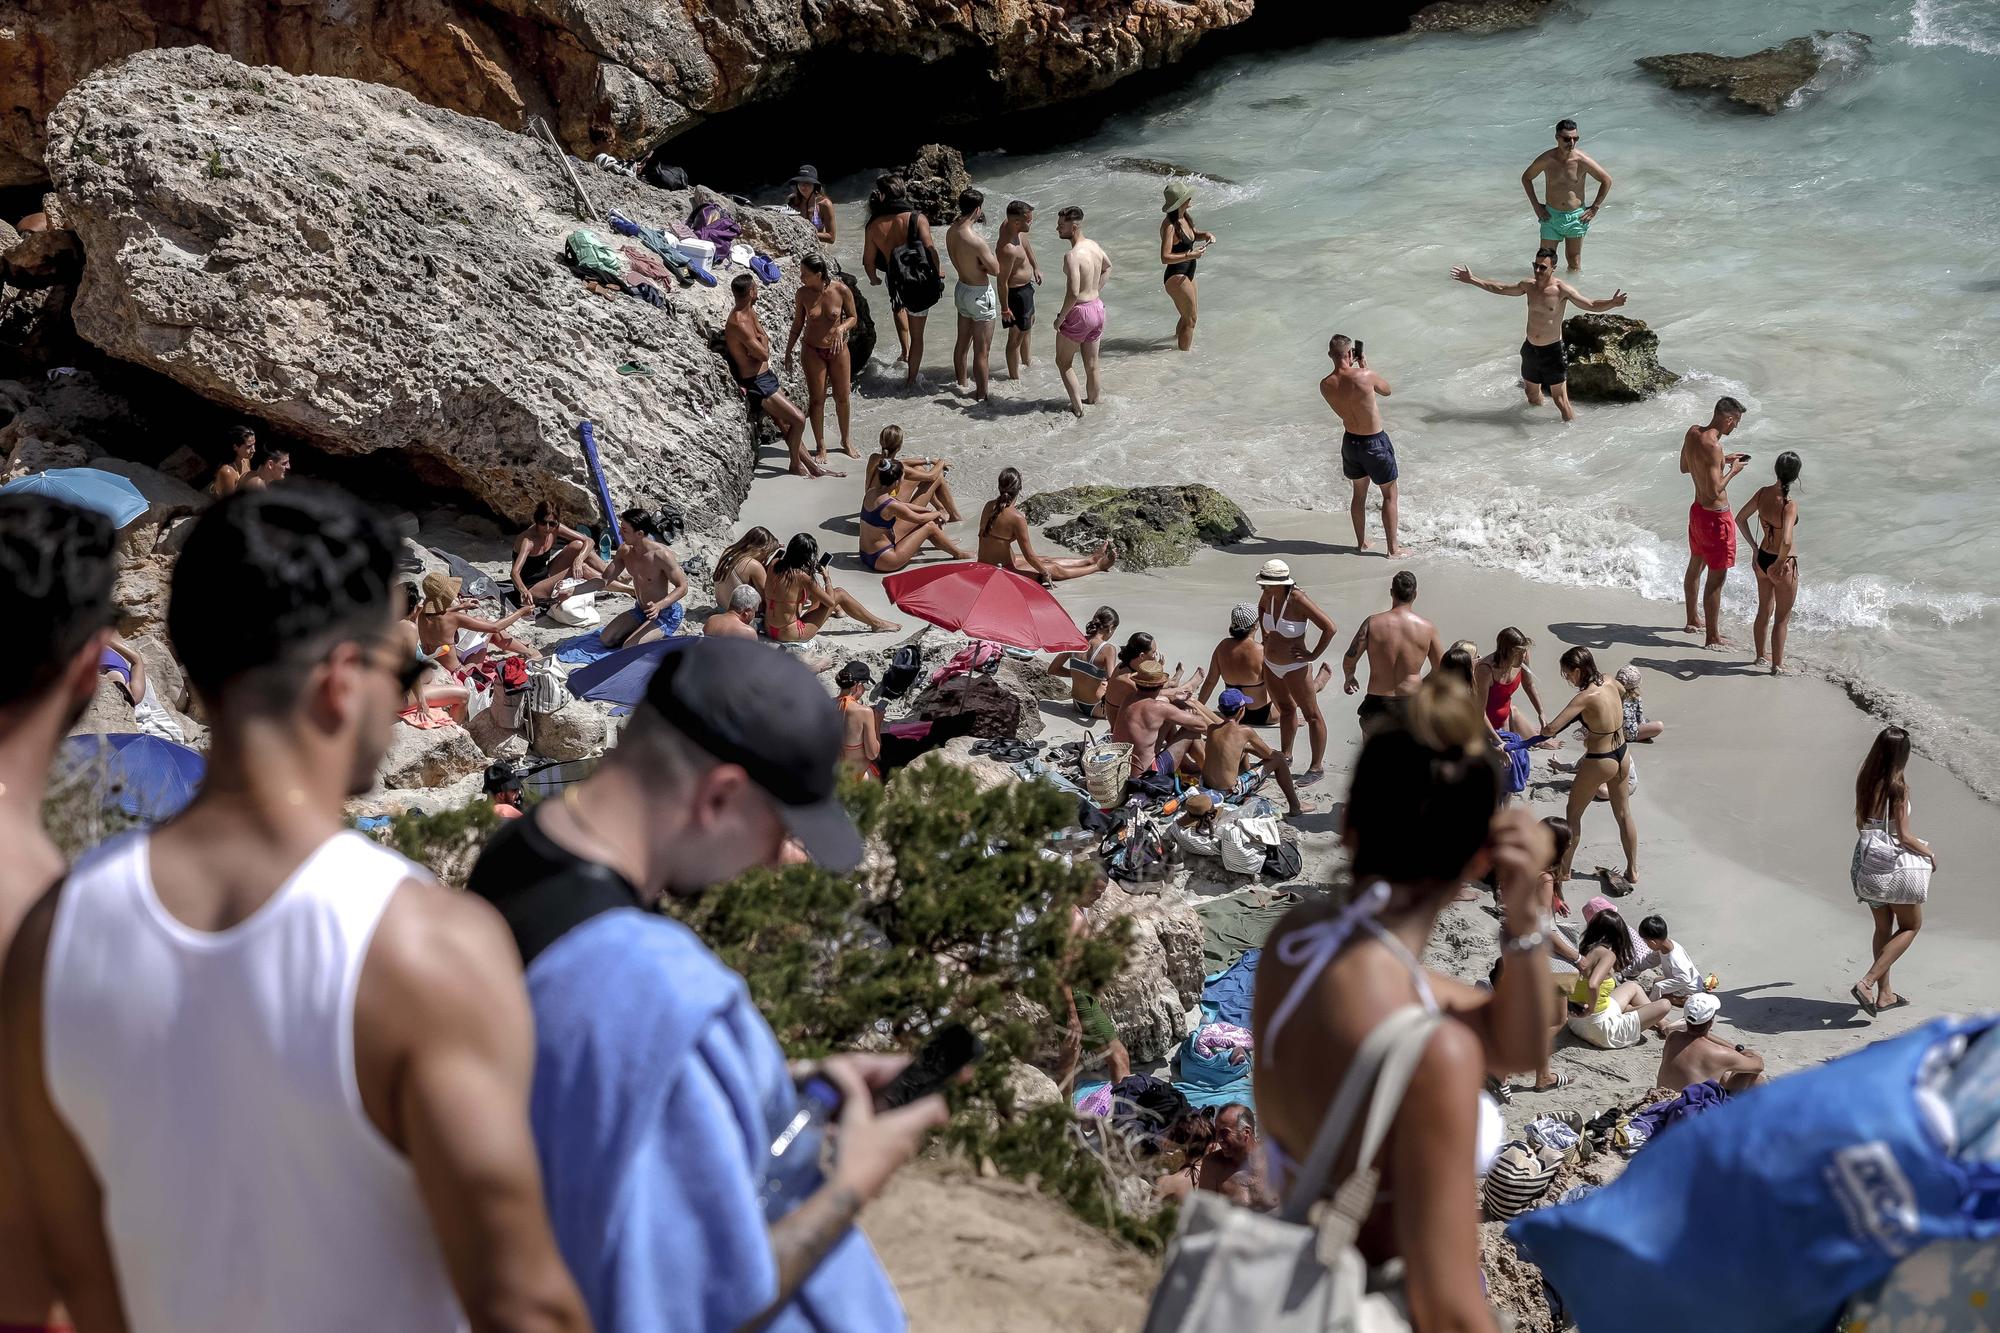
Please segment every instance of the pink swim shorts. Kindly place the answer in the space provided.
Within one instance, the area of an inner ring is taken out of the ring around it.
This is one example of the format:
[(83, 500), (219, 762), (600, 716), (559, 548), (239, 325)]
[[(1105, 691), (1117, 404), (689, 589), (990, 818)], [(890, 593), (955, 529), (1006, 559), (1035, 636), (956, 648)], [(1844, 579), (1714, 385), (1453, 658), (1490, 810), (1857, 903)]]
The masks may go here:
[(1058, 327), (1058, 334), (1079, 344), (1095, 342), (1101, 338), (1105, 324), (1104, 306), (1099, 298), (1076, 304)]

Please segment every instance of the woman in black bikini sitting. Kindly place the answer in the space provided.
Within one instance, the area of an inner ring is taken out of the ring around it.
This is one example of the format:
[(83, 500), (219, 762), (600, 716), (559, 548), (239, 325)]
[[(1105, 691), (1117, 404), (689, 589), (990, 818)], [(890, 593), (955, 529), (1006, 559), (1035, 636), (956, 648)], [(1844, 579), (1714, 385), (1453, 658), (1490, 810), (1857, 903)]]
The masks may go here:
[[(1769, 666), (1772, 675), (1784, 674), (1783, 660), (1791, 613), (1798, 593), (1798, 569), (1794, 541), (1799, 508), (1789, 492), (1801, 473), (1802, 463), (1797, 452), (1786, 451), (1775, 460), (1776, 483), (1759, 488), (1737, 514), (1737, 524), (1746, 541), (1754, 545), (1758, 603), (1753, 629), (1757, 666)], [(1750, 515), (1756, 514), (1762, 529), (1761, 539), (1750, 530)]]
[(1272, 698), (1265, 672), (1264, 647), (1255, 634), (1258, 616), (1256, 604), (1241, 603), (1232, 608), (1229, 635), (1214, 648), (1198, 702), (1207, 704), (1211, 693), (1220, 688), (1235, 688), (1249, 697), (1250, 705), (1243, 719), (1245, 724), (1254, 727), (1265, 727), (1271, 724)]
[(1589, 648), (1578, 646), (1565, 651), (1559, 662), (1561, 673), (1579, 692), (1530, 742), (1537, 744), (1556, 735), (1576, 721), (1582, 724), (1585, 751), (1576, 764), (1565, 815), (1573, 836), (1556, 871), (1555, 889), (1559, 894), (1570, 877), (1571, 861), (1582, 840), (1582, 819), (1600, 787), (1607, 789), (1626, 858), (1625, 878), (1636, 886), (1638, 840), (1628, 787), (1630, 764), (1623, 728), (1623, 695), (1617, 684), (1600, 673)]
[(879, 435), (878, 450), (867, 459), (864, 487), (871, 483), (876, 470), (882, 463), (893, 460), (903, 464), (903, 477), (897, 497), (914, 505), (942, 510), (947, 525), (963, 521), (955, 497), (945, 475), (950, 469), (950, 463), (940, 457), (906, 458), (901, 453), (904, 443), (904, 432), (900, 426), (893, 424), (883, 427)]
[[(905, 568), (928, 543), (956, 560), (969, 559), (969, 554), (951, 542), (943, 533), (944, 516), (937, 511), (919, 508), (897, 498), (903, 474), (902, 464), (890, 459), (876, 469), (860, 510), (859, 555), (870, 572), (889, 573)], [(900, 527), (904, 535), (896, 536)]]
[(1194, 190), (1186, 181), (1173, 181), (1166, 186), (1160, 235), (1161, 242), (1160, 261), (1164, 267), (1164, 286), (1179, 315), (1176, 331), (1177, 346), (1184, 352), (1190, 350), (1197, 318), (1197, 293), (1195, 277), (1197, 262), (1215, 238), (1213, 234), (1195, 229), (1189, 209)]
[(1088, 646), (1083, 652), (1057, 652), (1048, 665), (1047, 672), (1054, 676), (1067, 676), (1071, 683), (1073, 708), (1081, 719), (1090, 721), (1096, 718), (1117, 653), (1110, 640), (1121, 622), (1116, 609), (1101, 605), (1084, 628)]

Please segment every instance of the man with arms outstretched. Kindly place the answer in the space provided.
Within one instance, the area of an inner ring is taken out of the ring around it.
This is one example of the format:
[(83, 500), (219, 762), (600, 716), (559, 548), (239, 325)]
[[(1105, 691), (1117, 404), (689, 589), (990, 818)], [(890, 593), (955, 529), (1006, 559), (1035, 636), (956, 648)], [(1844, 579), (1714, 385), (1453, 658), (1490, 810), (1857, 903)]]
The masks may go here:
[(1399, 469), (1393, 445), (1383, 425), (1378, 398), (1389, 396), (1392, 390), (1383, 378), (1367, 367), (1361, 344), (1339, 333), (1330, 340), (1328, 354), (1336, 368), (1319, 382), (1322, 396), (1344, 424), (1341, 454), (1343, 474), (1352, 484), (1351, 512), (1358, 551), (1371, 549), (1366, 534), (1366, 500), (1369, 483), (1373, 482), (1381, 491), (1381, 514), (1390, 558), (1403, 554), (1398, 542), (1398, 490)]
[(1628, 297), (1619, 289), (1611, 297), (1593, 302), (1554, 275), (1555, 251), (1546, 247), (1536, 251), (1530, 279), (1509, 284), (1478, 278), (1463, 265), (1452, 268), (1450, 277), (1500, 296), (1526, 296), (1528, 304), (1526, 338), (1521, 347), (1521, 380), (1529, 405), (1540, 406), (1544, 390), (1549, 393), (1566, 423), (1575, 419), (1567, 391), (1567, 359), (1562, 330), (1565, 304), (1572, 304), (1582, 311), (1601, 312), (1623, 307)]
[[(1749, 454), (1724, 454), (1720, 441), (1736, 429), (1746, 409), (1732, 396), (1717, 400), (1710, 423), (1688, 427), (1680, 453), (1680, 471), (1692, 478), (1695, 496), (1689, 510), (1688, 533), (1690, 556), (1684, 579), (1687, 633), (1705, 632), (1706, 647), (1733, 647), (1719, 632), (1719, 615), (1723, 587), (1736, 555), (1736, 531), (1726, 487), (1748, 464)], [(1697, 610), (1697, 589), (1701, 591), (1701, 607)]]
[[(1602, 167), (1578, 149), (1581, 134), (1574, 119), (1563, 119), (1555, 125), (1556, 145), (1535, 157), (1520, 179), (1540, 224), (1540, 238), (1547, 247), (1560, 240), (1565, 246), (1569, 271), (1580, 271), (1583, 239), (1611, 191), (1612, 179)], [(1586, 177), (1598, 181), (1597, 196), (1586, 206), (1583, 199)], [(1546, 201), (1536, 198), (1534, 177), (1542, 176)]]
[(587, 1330), (588, 1318), (551, 1235), (527, 1113), (534, 1029), (512, 942), (493, 910), (345, 826), (345, 801), (371, 787), (404, 696), (425, 666), (395, 642), (397, 539), (386, 521), (340, 491), (297, 482), (220, 500), (198, 520), (177, 561), (167, 621), (173, 648), (212, 728), (206, 776), (191, 805), (156, 830), (118, 836), (89, 853), (22, 923), (0, 989), (10, 1110), (51, 1267), (79, 1333), (277, 1329), (306, 1333), (377, 1329)]
[(1399, 720), (1419, 686), (1426, 665), (1435, 670), (1443, 651), (1434, 624), (1413, 610), (1418, 586), (1415, 574), (1405, 569), (1393, 576), (1390, 586), (1392, 605), (1389, 610), (1364, 617), (1344, 658), (1344, 691), (1351, 696), (1361, 690), (1355, 669), (1365, 653), (1371, 673), (1366, 692), (1356, 712), (1365, 736), (1384, 720)]

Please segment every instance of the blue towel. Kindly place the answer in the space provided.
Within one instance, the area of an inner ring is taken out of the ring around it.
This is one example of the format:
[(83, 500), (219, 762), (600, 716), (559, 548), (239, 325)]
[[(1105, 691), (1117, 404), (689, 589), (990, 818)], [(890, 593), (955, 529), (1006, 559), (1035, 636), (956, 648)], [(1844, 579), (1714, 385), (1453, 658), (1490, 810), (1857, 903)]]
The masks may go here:
[(1224, 1022), (1247, 1028), (1251, 1027), (1251, 1012), (1255, 972), (1262, 949), (1249, 949), (1227, 969), (1208, 978), (1205, 983), (1201, 1003), (1201, 1027), (1213, 1022)]
[(1630, 1121), (1632, 1128), (1643, 1128), (1651, 1143), (1666, 1128), (1723, 1104), (1729, 1100), (1729, 1095), (1716, 1080), (1709, 1080), (1691, 1086), (1674, 1099), (1648, 1107), (1634, 1114)]
[(598, 630), (590, 630), (557, 644), (556, 660), (566, 665), (573, 666), (585, 665), (599, 660), (618, 650), (603, 643)]
[(1247, 1056), (1241, 1064), (1233, 1062), (1229, 1050), (1219, 1050), (1213, 1055), (1203, 1055), (1196, 1050), (1194, 1036), (1190, 1035), (1182, 1044), (1179, 1057), (1180, 1077), (1174, 1081), (1174, 1087), (1181, 1092), (1192, 1106), (1206, 1108), (1238, 1103), (1254, 1106), (1251, 1088), (1251, 1063)]

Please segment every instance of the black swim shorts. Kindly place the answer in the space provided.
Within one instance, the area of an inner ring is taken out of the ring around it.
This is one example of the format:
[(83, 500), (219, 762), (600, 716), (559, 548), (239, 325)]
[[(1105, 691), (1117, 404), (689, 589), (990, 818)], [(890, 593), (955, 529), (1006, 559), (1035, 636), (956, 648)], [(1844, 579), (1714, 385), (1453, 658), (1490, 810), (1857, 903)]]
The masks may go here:
[(1367, 479), (1378, 485), (1386, 485), (1398, 481), (1399, 471), (1392, 443), (1386, 431), (1364, 436), (1344, 432), (1341, 451), (1343, 474), (1350, 481)]
[(1035, 290), (1032, 284), (1007, 288), (1003, 322), (1007, 327), (1025, 329), (1032, 327), (1035, 304)]
[(1546, 390), (1567, 380), (1567, 360), (1565, 343), (1559, 341), (1541, 347), (1525, 340), (1521, 347), (1521, 377), (1524, 382), (1536, 384)]
[(1368, 734), (1378, 727), (1403, 719), (1407, 712), (1408, 700), (1404, 697), (1368, 695), (1364, 696), (1357, 709), (1357, 716), (1364, 734)]
[(760, 410), (765, 399), (781, 393), (781, 385), (775, 374), (768, 369), (749, 379), (738, 378), (739, 386), (744, 389), (748, 402), (749, 411), (754, 414)]

